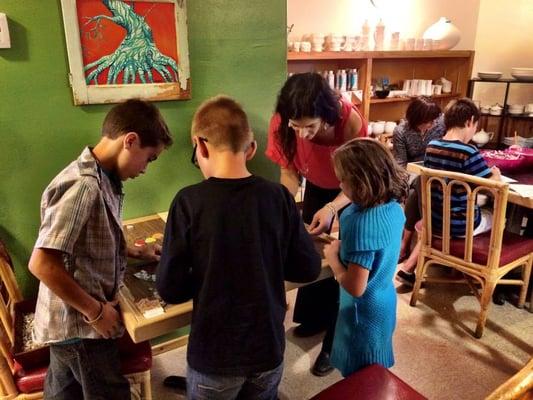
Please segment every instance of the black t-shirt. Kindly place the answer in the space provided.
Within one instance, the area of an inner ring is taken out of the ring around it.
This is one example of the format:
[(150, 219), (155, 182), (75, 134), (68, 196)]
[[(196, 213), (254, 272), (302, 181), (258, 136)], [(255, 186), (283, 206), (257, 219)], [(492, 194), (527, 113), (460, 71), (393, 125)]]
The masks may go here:
[(283, 186), (256, 176), (240, 179), (226, 179), (212, 178), (181, 190), (172, 202), (168, 216), (161, 260), (157, 273), (157, 288), (162, 298), (169, 303), (181, 303), (193, 298), (194, 309), (188, 348), (188, 362), (192, 368), (200, 372), (233, 375), (241, 375), (273, 369), (282, 362), (285, 343), (283, 322), (286, 310), (284, 281), (307, 282), (316, 279), (320, 271), (321, 260), (310, 237), (304, 227), (293, 198)]

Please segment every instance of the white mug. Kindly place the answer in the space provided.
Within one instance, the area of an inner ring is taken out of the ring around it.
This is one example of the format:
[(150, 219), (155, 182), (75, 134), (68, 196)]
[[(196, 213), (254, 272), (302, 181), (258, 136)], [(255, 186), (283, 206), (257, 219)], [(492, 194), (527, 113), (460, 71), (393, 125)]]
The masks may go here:
[(530, 103), (526, 105), (525, 110), (526, 113), (533, 113), (533, 103)]
[(300, 42), (296, 41), (298, 42), (293, 42), (293, 51), (296, 52), (300, 52), (301, 46), (301, 42)]

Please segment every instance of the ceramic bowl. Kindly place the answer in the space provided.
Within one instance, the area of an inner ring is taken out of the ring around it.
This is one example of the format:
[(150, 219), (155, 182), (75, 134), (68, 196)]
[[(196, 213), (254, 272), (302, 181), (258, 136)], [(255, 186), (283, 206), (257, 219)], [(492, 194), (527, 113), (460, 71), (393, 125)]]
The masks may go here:
[(381, 135), (382, 134), (385, 132), (385, 121), (377, 121), (379, 122), (374, 122), (372, 128), (373, 134)]
[(487, 72), (485, 71), (481, 72), (481, 71), (477, 74), (480, 79), (497, 79), (501, 78), (502, 74), (501, 72)]
[(387, 97), (389, 95), (390, 91), (391, 90), (375, 90), (375, 94), (379, 99), (383, 99)]
[(387, 134), (393, 133), (394, 130), (397, 124), (395, 124), (397, 123), (392, 121), (388, 121), (385, 123), (385, 127), (384, 129), (385, 133), (389, 133)]

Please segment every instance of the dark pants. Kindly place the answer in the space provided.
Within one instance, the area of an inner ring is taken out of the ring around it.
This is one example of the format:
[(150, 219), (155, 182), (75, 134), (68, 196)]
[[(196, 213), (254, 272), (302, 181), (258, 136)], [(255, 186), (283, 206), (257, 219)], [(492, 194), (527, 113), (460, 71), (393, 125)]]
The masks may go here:
[(406, 230), (414, 232), (415, 228), (415, 224), (421, 219), (421, 213), (422, 207), (421, 202), (421, 198), (420, 177), (417, 177), (412, 183), (408, 198), (407, 198), (404, 211), (406, 217), (405, 228)]
[[(339, 304), (339, 285), (333, 278), (329, 278), (300, 288), (299, 287), (294, 312), (294, 322), (300, 323), (304, 325), (311, 325), (323, 327), (327, 329), (326, 335), (323, 342), (323, 351), (330, 352), (332, 345)], [(302, 216), (305, 223), (310, 223), (315, 213), (327, 203), (333, 200), (338, 196), (340, 189), (323, 189), (307, 181), (306, 184)]]
[(44, 386), (44, 399), (63, 400), (83, 399), (88, 400), (130, 400), (130, 388), (128, 380), (121, 373), (119, 355), (115, 340), (109, 339), (84, 339), (71, 344), (58, 344), (50, 346), (50, 361)]

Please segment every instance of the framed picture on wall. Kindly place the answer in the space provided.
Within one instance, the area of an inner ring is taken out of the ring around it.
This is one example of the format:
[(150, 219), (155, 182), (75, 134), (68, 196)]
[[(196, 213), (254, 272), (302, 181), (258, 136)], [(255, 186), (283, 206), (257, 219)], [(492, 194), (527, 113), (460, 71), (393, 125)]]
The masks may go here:
[(134, 97), (155, 101), (165, 100), (190, 99), (190, 77), (187, 34), (186, 5), (185, 0), (61, 0), (70, 73), (69, 77), (75, 105), (106, 103), (115, 103)]

